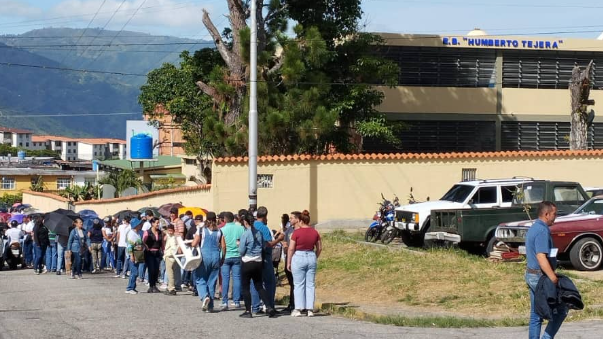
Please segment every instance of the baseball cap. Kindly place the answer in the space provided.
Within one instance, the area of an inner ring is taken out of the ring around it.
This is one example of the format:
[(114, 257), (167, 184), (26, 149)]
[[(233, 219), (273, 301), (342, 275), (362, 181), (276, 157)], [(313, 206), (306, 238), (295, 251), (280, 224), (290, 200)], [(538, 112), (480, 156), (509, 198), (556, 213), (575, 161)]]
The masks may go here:
[(206, 220), (211, 221), (216, 221), (217, 219), (217, 217), (215, 213), (213, 212), (208, 212), (206, 215)]

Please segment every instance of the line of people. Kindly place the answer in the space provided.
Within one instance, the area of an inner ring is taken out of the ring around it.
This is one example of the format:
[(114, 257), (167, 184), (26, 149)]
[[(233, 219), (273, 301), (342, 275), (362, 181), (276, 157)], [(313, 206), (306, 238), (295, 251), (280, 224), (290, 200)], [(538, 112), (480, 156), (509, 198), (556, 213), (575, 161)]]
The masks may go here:
[[(213, 212), (193, 217), (191, 212), (179, 216), (176, 208), (171, 211), (169, 220), (155, 218), (149, 209), (141, 219), (125, 216), (122, 221), (109, 217), (102, 220), (96, 219), (88, 231), (84, 230), (82, 218), (75, 219), (69, 237), (53, 235), (39, 222), (34, 223), (36, 238), (35, 247), (40, 249), (38, 258), (46, 257), (46, 269), (40, 259), (35, 262), (34, 269), (37, 275), (55, 270), (58, 276), (64, 267), (71, 265), (70, 279), (81, 279), (84, 268), (94, 274), (106, 270), (113, 270), (116, 278), (128, 278), (126, 294), (138, 294), (137, 285), (143, 283), (148, 286), (147, 293), (163, 293), (172, 297), (186, 288), (201, 300), (203, 311), (210, 312), (218, 311), (214, 303), (217, 289), (221, 296), (218, 307), (220, 311), (243, 308), (240, 301), (244, 301), (244, 312), (239, 316), (249, 318), (256, 314), (266, 313), (270, 318), (277, 315), (275, 299), (278, 265), (273, 265), (273, 257), (281, 257), (281, 247), (285, 262), (285, 273), (290, 286), (289, 305), (283, 311), (297, 317), (314, 315), (315, 282), (317, 260), (322, 250), (320, 235), (310, 224), (310, 214), (306, 211), (282, 215), (280, 230), (272, 232), (268, 226), (268, 210), (263, 206), (253, 213), (247, 210), (240, 210), (236, 215), (231, 212), (220, 213), (219, 217)], [(199, 248), (202, 259), (201, 264), (192, 271), (183, 270), (177, 261), (184, 260), (177, 255), (182, 252), (178, 237), (193, 248)], [(46, 251), (51, 246), (49, 242), (54, 242), (55, 251)], [(229, 305), (229, 293), (232, 280), (232, 300)]]

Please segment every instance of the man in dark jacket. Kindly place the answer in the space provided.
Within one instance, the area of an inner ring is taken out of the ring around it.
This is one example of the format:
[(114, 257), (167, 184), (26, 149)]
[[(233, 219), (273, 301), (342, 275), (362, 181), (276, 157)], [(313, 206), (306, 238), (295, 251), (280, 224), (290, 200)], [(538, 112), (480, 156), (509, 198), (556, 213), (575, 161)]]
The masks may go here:
[[(558, 282), (558, 278), (554, 271), (557, 265), (557, 249), (553, 247), (553, 244), (549, 228), (554, 223), (557, 213), (557, 209), (555, 204), (549, 201), (545, 201), (539, 204), (538, 213), (538, 218), (530, 228), (526, 236), (526, 247), (527, 267), (525, 279), (530, 289), (530, 295), (531, 305), (529, 327), (529, 339), (539, 339), (543, 320), (535, 311), (535, 293), (539, 281), (542, 275), (546, 275), (555, 286)], [(567, 308), (565, 304), (561, 304), (552, 310), (551, 319), (546, 327), (545, 332), (542, 338), (554, 338), (567, 315)]]
[(47, 268), (42, 270), (46, 252), (47, 247), (50, 245), (49, 234), (49, 230), (44, 226), (42, 218), (37, 218), (33, 229), (35, 248), (34, 247), (36, 254), (35, 258), (34, 271), (36, 275), (47, 272)]

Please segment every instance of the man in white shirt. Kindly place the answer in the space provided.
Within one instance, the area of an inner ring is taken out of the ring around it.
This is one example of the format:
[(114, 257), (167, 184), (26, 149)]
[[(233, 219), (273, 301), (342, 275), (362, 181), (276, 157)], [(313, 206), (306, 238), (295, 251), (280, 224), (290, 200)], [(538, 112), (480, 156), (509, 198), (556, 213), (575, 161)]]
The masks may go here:
[(115, 277), (118, 278), (121, 276), (121, 278), (125, 279), (127, 270), (129, 264), (127, 258), (127, 234), (131, 229), (130, 222), (132, 217), (125, 216), (123, 222), (118, 228), (116, 238), (117, 236), (118, 241), (117, 264), (117, 268)]
[(142, 227), (142, 231), (148, 231), (150, 228), (151, 230), (151, 222), (150, 222), (154, 217), (153, 212), (150, 210), (146, 210), (145, 213), (144, 219), (145, 221)]
[(10, 247), (11, 244), (16, 243), (20, 243), (21, 238), (24, 236), (24, 232), (18, 227), (18, 222), (13, 220), (10, 224), (11, 228), (5, 231), (5, 234), (8, 239), (7, 245), (4, 251), (3, 255), (5, 260), (6, 260), (6, 256)]
[(34, 251), (33, 232), (34, 224), (29, 215), (23, 215), (23, 222), (20, 226), (22, 231), (26, 234), (23, 243), (23, 255), (25, 263), (28, 268), (33, 268), (33, 263), (35, 259), (34, 255)]

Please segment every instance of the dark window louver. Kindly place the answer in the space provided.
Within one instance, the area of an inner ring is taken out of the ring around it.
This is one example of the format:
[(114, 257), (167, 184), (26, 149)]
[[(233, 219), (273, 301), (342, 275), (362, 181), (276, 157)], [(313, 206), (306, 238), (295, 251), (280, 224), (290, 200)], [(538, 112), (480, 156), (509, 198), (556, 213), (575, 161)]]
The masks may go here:
[(387, 46), (381, 50), (382, 55), (386, 58), (396, 62), (400, 66), (399, 85), (412, 86), (455, 87), (495, 87), (496, 78), (495, 71), (496, 51), (490, 50), (459, 48), (452, 49), (429, 47)]
[(583, 68), (587, 66), (590, 61), (594, 60), (591, 76), (593, 83), (593, 89), (598, 90), (603, 88), (603, 53), (587, 52), (551, 51), (503, 51), (503, 87), (516, 88), (566, 89), (568, 88), (569, 82), (574, 65), (577, 65)]
[[(510, 121), (508, 122), (503, 122), (501, 128), (501, 150), (560, 150), (569, 149), (570, 122), (524, 122)], [(589, 127), (588, 134), (588, 145), (589, 149), (603, 149), (603, 123), (594, 123)]]
[(496, 139), (495, 135), (496, 129), (494, 122), (484, 121), (407, 121), (406, 124), (408, 129), (400, 132), (398, 136), (401, 142), (398, 148), (384, 143), (381, 140), (373, 138), (364, 138), (363, 151), (369, 153), (376, 152), (380, 153), (399, 152), (417, 153), (426, 152), (432, 153), (449, 152), (490, 151), (494, 151), (496, 147)]

